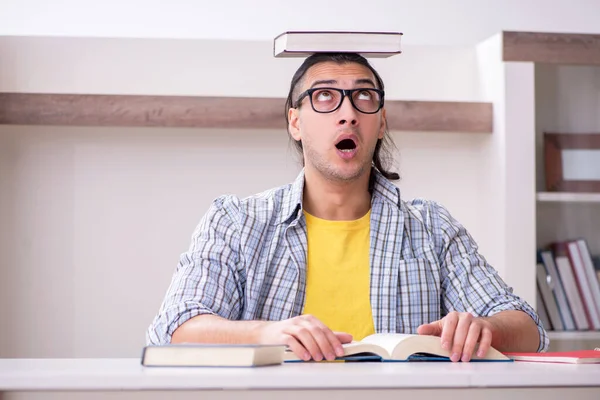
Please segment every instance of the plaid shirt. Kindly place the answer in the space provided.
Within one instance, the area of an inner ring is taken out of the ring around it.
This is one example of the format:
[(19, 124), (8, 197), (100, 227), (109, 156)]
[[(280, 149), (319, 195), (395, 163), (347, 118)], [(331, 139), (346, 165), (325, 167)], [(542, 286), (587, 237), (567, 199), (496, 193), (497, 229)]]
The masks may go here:
[[(216, 198), (194, 232), (189, 250), (182, 255), (158, 314), (147, 331), (147, 344), (168, 344), (176, 328), (189, 319), (201, 314), (214, 314), (232, 320), (282, 320), (302, 314), (305, 294), (307, 239), (305, 219), (302, 210), (304, 175), (303, 170), (294, 182), (241, 200), (231, 195)], [(371, 267), (370, 298), (376, 332), (415, 333), (419, 325), (437, 320), (452, 311), (469, 312), (476, 316), (489, 316), (504, 310), (520, 310), (530, 315), (538, 327), (540, 338), (539, 351), (547, 350), (549, 339), (535, 311), (512, 291), (478, 252), (476, 243), (462, 225), (443, 207), (435, 202), (418, 199), (407, 201), (401, 200), (399, 188), (373, 169), (370, 185), (372, 195), (370, 227), (370, 263)]]

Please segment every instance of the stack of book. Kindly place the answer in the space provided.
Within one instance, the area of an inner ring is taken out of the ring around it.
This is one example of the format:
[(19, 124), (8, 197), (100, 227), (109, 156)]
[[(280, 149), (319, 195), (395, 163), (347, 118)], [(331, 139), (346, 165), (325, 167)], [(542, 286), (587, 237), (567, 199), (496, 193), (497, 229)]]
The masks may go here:
[(591, 255), (586, 241), (582, 239), (577, 239), (553, 243), (546, 248), (538, 250), (538, 261), (536, 271), (538, 294), (538, 313), (547, 330), (560, 331), (573, 331), (600, 330), (600, 259)]

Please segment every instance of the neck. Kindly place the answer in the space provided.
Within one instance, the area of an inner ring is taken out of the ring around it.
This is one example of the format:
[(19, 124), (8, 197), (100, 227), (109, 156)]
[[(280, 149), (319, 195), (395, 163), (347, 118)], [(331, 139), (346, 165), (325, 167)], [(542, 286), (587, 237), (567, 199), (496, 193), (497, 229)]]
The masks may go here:
[(305, 171), (305, 180), (303, 198), (303, 208), (310, 214), (321, 219), (347, 221), (358, 219), (366, 214), (370, 208), (371, 204), (371, 195), (368, 190), (370, 174), (370, 168), (355, 180), (347, 182), (328, 180), (316, 171), (307, 168)]

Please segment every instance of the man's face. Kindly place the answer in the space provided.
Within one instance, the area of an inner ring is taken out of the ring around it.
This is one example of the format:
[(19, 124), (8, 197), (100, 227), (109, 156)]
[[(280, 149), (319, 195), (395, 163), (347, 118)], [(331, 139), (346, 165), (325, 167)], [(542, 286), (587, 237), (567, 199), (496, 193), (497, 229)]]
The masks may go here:
[[(313, 169), (327, 179), (338, 181), (350, 181), (355, 180), (370, 169), (377, 140), (383, 138), (385, 130), (385, 109), (373, 114), (362, 113), (352, 106), (350, 99), (346, 96), (337, 110), (329, 113), (317, 113), (311, 106), (310, 94), (302, 100), (298, 108), (289, 110), (289, 132), (294, 139), (302, 141), (305, 165), (306, 169)], [(356, 63), (339, 64), (332, 62), (322, 62), (311, 67), (300, 82), (296, 92), (300, 94), (311, 88), (330, 88), (349, 89), (362, 88), (369, 89), (376, 88), (375, 78), (368, 68)], [(313, 103), (317, 109), (327, 110), (337, 104), (335, 98), (340, 96), (339, 92), (324, 90), (313, 93), (312, 97)], [(379, 101), (371, 98), (373, 92), (361, 91), (354, 93), (355, 103), (364, 109), (370, 107), (369, 102)]]

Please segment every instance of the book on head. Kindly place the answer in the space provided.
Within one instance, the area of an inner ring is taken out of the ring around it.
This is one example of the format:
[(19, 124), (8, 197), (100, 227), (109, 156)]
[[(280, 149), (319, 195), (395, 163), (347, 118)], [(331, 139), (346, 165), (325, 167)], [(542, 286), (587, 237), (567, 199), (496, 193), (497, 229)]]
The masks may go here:
[(249, 367), (282, 364), (286, 346), (280, 345), (204, 344), (186, 343), (186, 344), (152, 345), (144, 347), (141, 360), (141, 365), (149, 367)]
[(353, 32), (319, 31), (287, 31), (274, 38), (273, 53), (274, 57), (307, 57), (315, 53), (324, 52), (344, 52), (359, 53), (365, 57), (382, 58), (389, 57), (393, 55), (401, 53), (401, 41), (402, 33), (398, 32)]
[[(378, 333), (366, 337), (361, 340), (343, 345), (344, 351), (344, 356), (337, 359), (341, 361), (378, 361), (389, 362), (426, 361), (450, 361), (451, 350), (442, 349), (440, 337), (424, 335), (388, 333)], [(476, 355), (477, 346), (471, 361), (513, 361), (494, 348), (490, 347), (485, 356), (481, 358)], [(285, 354), (285, 362), (298, 362), (303, 361), (288, 349)]]
[(586, 364), (600, 364), (600, 349), (596, 348), (595, 350), (583, 350), (575, 351), (557, 352), (535, 353), (503, 353), (508, 357), (516, 361), (552, 363)]

